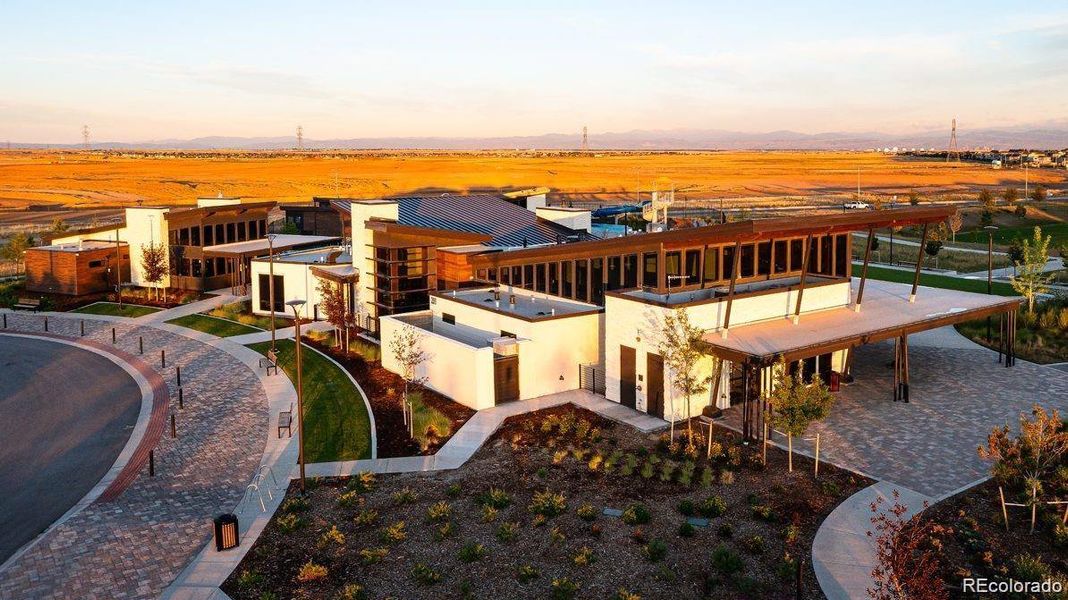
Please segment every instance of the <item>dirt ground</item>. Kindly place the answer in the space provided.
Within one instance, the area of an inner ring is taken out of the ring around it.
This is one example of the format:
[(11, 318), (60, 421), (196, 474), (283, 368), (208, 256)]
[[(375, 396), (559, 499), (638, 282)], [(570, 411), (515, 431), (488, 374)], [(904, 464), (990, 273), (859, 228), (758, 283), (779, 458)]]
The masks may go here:
[[(306, 202), (311, 196), (378, 197), (423, 191), (493, 191), (540, 186), (549, 186), (557, 197), (574, 201), (632, 199), (640, 185), (642, 193), (674, 186), (678, 200), (715, 198), (811, 196), (851, 193), (856, 188), (859, 169), (861, 186), (866, 193), (905, 194), (910, 188), (932, 193), (971, 190), (984, 186), (1022, 185), (1023, 171), (990, 169), (987, 165), (892, 156), (871, 152), (698, 152), (658, 153), (624, 152), (584, 153), (445, 152), (235, 153), (0, 151), (0, 208), (55, 203), (81, 208), (131, 205), (139, 201), (154, 204), (190, 204), (199, 196), (231, 195), (249, 198)], [(1068, 171), (1032, 168), (1029, 181), (1060, 189), (1068, 182)]]
[[(812, 477), (810, 460), (795, 456), (795, 473), (787, 473), (785, 453), (769, 448), (767, 468), (760, 465), (754, 449), (741, 446), (733, 433), (716, 429), (718, 459), (687, 459), (659, 440), (571, 405), (512, 418), (468, 463), (456, 470), (433, 473), (379, 476), (369, 483), (358, 477), (319, 481), (302, 501), (292, 487), (284, 504), (223, 588), (232, 598), (362, 598), (794, 598), (797, 560), (802, 560), (803, 598), (822, 598), (807, 557), (818, 524), (839, 502), (870, 482), (851, 473), (821, 464), (819, 480)], [(538, 497), (546, 491), (562, 494), (559, 505), (542, 520)], [(688, 514), (710, 517), (708, 527), (683, 528)], [(619, 517), (603, 514), (605, 508), (625, 510), (637, 505), (648, 511), (646, 520), (636, 508)], [(718, 509), (709, 508), (709, 498), (717, 498)], [(577, 588), (570, 593), (562, 589), (569, 583)], [(491, 500), (489, 489), (500, 490)]]

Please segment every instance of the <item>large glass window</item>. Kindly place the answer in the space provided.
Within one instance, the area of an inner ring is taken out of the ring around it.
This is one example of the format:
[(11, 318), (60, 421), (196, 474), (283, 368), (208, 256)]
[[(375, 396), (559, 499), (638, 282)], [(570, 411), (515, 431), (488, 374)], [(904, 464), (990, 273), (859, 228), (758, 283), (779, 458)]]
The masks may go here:
[(607, 280), (607, 290), (613, 290), (618, 289), (622, 287), (622, 258), (617, 256), (607, 258), (608, 267)]
[(788, 269), (788, 261), (787, 240), (778, 240), (774, 242), (774, 273), (777, 274), (785, 273)]
[(559, 263), (554, 262), (547, 264), (548, 292), (553, 295), (559, 295)]
[(524, 279), (523, 288), (530, 290), (534, 289), (535, 284), (534, 277), (534, 265), (524, 265), (523, 269), (524, 271)]
[(590, 300), (592, 303), (600, 305), (603, 304), (604, 296), (604, 284), (603, 280), (604, 274), (604, 259), (600, 258), (595, 258), (590, 260), (591, 280), (591, 286), (592, 294)]
[(754, 274), (754, 244), (745, 244), (741, 246), (740, 257), (739, 275), (741, 278), (752, 277)]
[(705, 252), (704, 261), (704, 269), (703, 278), (705, 282), (719, 281), (719, 257), (720, 253), (719, 248), (707, 248)]
[(723, 275), (724, 279), (730, 279), (734, 277), (734, 270), (735, 262), (734, 258), (735, 254), (735, 246), (728, 246), (723, 248)]
[(638, 256), (634, 254), (623, 256), (623, 288), (635, 288), (638, 284)]
[(681, 253), (677, 251), (673, 251), (665, 253), (665, 273), (667, 277), (667, 283), (668, 287), (677, 286), (682, 285), (678, 277), (681, 275)]
[(643, 272), (642, 285), (646, 287), (658, 287), (658, 257), (656, 253), (645, 253), (643, 256)]
[(226, 233), (226, 241), (231, 242), (238, 241), (236, 237), (236, 228), (234, 223), (225, 223)]
[(510, 285), (511, 281), (511, 270), (507, 267), (501, 267), (500, 270), (500, 283), (503, 285)]
[(214, 230), (212, 226), (203, 226), (203, 242), (205, 246), (215, 245), (213, 233)]
[(230, 241), (225, 238), (225, 232), (223, 224), (218, 224), (214, 226), (215, 236), (215, 243), (218, 244), (227, 243), (225, 242)]
[(178, 245), (186, 246), (189, 245), (189, 228), (181, 228), (179, 231), (178, 241)]
[(547, 288), (546, 269), (547, 264), (539, 264), (535, 266), (536, 278), (536, 283), (535, 290), (538, 292), (545, 292)]
[(522, 266), (515, 266), (511, 268), (511, 285), (517, 287), (522, 286)]
[[(270, 311), (270, 276), (267, 274), (259, 274), (258, 280), (259, 286), (259, 309), (262, 311)], [(281, 275), (274, 275), (274, 312), (279, 313), (284, 313), (286, 308), (284, 301), (285, 297), (284, 282), (284, 277)]]
[(491, 268), (487, 270), (487, 280), (491, 282), (497, 282), (498, 278), (498, 268)]
[(769, 275), (771, 272), (771, 242), (760, 242), (757, 247), (757, 275)]
[(583, 259), (575, 261), (575, 275), (576, 291), (575, 298), (582, 301), (588, 301), (588, 282), (589, 268), (587, 260)]
[(236, 223), (237, 229), (237, 241), (246, 241), (247, 237), (246, 223), (242, 222)]
[(850, 257), (850, 253), (848, 249), (848, 234), (837, 235), (835, 242), (836, 246), (835, 255), (835, 275), (841, 277), (845, 277), (849, 276)]
[(193, 246), (201, 246), (200, 232), (201, 230), (199, 226), (193, 226), (190, 231), (191, 236), (190, 243)]
[(811, 273), (819, 273), (819, 237), (811, 237), (810, 242), (811, 247), (809, 250), (809, 256), (808, 271)]
[(833, 274), (833, 246), (834, 242), (833, 237), (829, 235), (821, 237), (820, 242), (821, 253), (820, 260), (820, 273), (823, 274), (829, 275)]
[(790, 271), (798, 271), (802, 270), (804, 251), (804, 239), (795, 239), (790, 241)]
[(685, 283), (688, 285), (698, 284), (700, 281), (700, 270), (701, 250), (687, 250), (685, 253), (685, 269), (684, 274), (686, 278)]
[(568, 298), (573, 298), (573, 266), (571, 262), (560, 262), (561, 270), (561, 295)]

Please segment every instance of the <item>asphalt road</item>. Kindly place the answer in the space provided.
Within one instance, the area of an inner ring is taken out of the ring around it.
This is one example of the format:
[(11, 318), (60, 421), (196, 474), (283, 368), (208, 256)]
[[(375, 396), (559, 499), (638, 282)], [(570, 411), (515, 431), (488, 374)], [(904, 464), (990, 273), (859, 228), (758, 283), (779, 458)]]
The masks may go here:
[(74, 505), (107, 473), (129, 438), (139, 413), (142, 392), (131, 376), (110, 360), (88, 351), (55, 342), (0, 335), (0, 563), (44, 530)]

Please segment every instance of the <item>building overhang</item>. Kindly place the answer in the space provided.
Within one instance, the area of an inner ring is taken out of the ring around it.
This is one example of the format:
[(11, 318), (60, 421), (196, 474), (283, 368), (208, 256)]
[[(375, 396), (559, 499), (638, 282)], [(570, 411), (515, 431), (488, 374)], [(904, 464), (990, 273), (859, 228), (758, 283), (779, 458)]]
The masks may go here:
[[(271, 245), (265, 237), (259, 239), (209, 246), (203, 248), (204, 255), (210, 257), (235, 258), (248, 258), (266, 255), (271, 251)], [(337, 242), (341, 239), (336, 237), (287, 234), (277, 234), (273, 242), (273, 252), (278, 253), (283, 251), (324, 245)]]
[(797, 324), (785, 318), (731, 327), (724, 338), (721, 331), (709, 331), (702, 337), (706, 352), (727, 360), (768, 366), (780, 360), (790, 362), (829, 352), (899, 337), (1014, 310), (1024, 301), (1020, 298), (996, 296), (936, 288), (921, 287), (914, 302), (909, 302), (911, 285), (869, 280), (859, 313), (852, 305), (808, 313), (802, 313)]

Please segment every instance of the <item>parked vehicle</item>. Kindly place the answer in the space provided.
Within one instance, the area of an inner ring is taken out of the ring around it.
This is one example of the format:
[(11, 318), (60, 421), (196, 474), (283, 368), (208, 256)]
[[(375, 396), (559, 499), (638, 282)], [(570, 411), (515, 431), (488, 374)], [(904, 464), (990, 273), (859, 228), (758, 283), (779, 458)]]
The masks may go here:
[(844, 208), (850, 210), (866, 210), (871, 208), (871, 205), (867, 203), (859, 201), (852, 201), (844, 204)]

